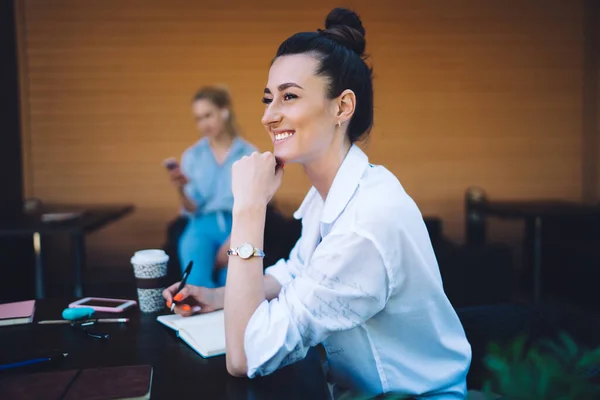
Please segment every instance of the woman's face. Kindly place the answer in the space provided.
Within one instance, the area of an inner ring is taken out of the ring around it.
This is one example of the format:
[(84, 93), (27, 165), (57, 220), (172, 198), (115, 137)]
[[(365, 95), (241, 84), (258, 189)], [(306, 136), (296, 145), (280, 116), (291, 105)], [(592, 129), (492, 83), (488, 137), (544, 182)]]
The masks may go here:
[(201, 135), (209, 137), (216, 137), (225, 132), (225, 119), (223, 114), (228, 110), (219, 108), (209, 100), (205, 99), (193, 101), (192, 110), (196, 123), (196, 125)]
[(270, 68), (267, 85), (264, 92), (264, 101), (266, 105), (262, 121), (274, 144), (274, 154), (280, 162), (286, 163), (295, 162), (306, 164), (326, 153), (332, 146), (336, 132), (336, 101), (327, 97), (328, 81), (323, 77), (314, 74), (320, 62), (314, 57), (304, 54), (282, 56), (276, 59)]

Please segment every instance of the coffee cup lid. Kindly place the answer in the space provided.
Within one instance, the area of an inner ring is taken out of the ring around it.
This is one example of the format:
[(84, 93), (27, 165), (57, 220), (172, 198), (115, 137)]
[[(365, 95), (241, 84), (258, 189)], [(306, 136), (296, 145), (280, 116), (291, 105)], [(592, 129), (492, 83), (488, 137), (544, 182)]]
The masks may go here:
[(131, 263), (138, 264), (144, 264), (165, 263), (169, 261), (169, 257), (164, 250), (156, 249), (150, 249), (144, 250), (136, 251), (131, 259)]

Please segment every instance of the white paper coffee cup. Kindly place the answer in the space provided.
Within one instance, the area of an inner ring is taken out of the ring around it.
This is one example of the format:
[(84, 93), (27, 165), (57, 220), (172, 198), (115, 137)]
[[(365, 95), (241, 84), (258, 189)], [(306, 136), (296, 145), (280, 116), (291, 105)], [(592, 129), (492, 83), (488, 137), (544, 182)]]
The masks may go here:
[(131, 260), (136, 280), (139, 306), (142, 312), (156, 312), (161, 311), (164, 307), (164, 300), (161, 294), (168, 285), (166, 281), (167, 275), (167, 268), (169, 257), (163, 250), (157, 249), (149, 249), (135, 252)]

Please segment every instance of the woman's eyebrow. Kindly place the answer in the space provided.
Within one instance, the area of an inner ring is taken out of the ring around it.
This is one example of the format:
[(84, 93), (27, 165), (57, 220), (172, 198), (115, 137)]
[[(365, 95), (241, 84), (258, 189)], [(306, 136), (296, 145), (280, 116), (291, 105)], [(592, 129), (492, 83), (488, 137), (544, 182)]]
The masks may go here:
[[(291, 87), (295, 87), (300, 89), (304, 89), (301, 86), (295, 83), (291, 82), (286, 82), (288, 83), (283, 83), (278, 86), (278, 90), (281, 91)], [(265, 88), (264, 91), (265, 94), (272, 94), (269, 88)]]

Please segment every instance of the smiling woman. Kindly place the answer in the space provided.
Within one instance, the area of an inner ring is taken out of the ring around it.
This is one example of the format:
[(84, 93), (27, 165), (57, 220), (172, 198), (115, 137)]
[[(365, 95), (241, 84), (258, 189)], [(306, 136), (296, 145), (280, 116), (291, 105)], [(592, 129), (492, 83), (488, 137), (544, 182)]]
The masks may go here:
[[(324, 30), (297, 33), (281, 43), (270, 69), (264, 95), (265, 110), (262, 121), (274, 144), (274, 153), (254, 153), (237, 161), (232, 168), (232, 187), (234, 199), (229, 269), (225, 290), (188, 287), (182, 292), (209, 311), (224, 307), (225, 319), (227, 368), (232, 375), (253, 377), (268, 374), (305, 356), (310, 347), (322, 343), (327, 351), (328, 376), (334, 397), (350, 391), (372, 396), (392, 392), (399, 395), (449, 399), (466, 397), (466, 375), (471, 361), (471, 350), (460, 322), (444, 291), (435, 255), (420, 210), (395, 176), (382, 166), (373, 165), (355, 142), (368, 134), (373, 122), (373, 95), (371, 71), (365, 61), (365, 30), (360, 19), (353, 11), (335, 8), (327, 17)], [(313, 185), (294, 217), (302, 219), (302, 235), (286, 260), (281, 260), (263, 272), (262, 250), (266, 206), (280, 185), (284, 174), (277, 164), (300, 163)], [(167, 290), (164, 297), (169, 301), (174, 292)]]
[[(267, 106), (262, 121), (272, 135), (275, 156), (284, 163), (309, 161), (316, 151), (332, 149), (331, 140), (354, 142), (370, 132), (373, 122), (373, 93), (371, 71), (364, 61), (365, 31), (359, 18), (354, 14), (331, 13), (329, 19), (330, 29), (299, 33), (282, 43), (271, 66), (268, 83), (265, 89), (263, 101)], [(348, 25), (336, 24), (335, 18), (345, 18)], [(314, 46), (307, 55), (306, 47)], [(332, 46), (331, 43), (346, 44), (342, 46)], [(333, 135), (336, 130), (345, 135)], [(348, 126), (342, 130), (345, 121)], [(306, 148), (307, 144), (314, 147)], [(282, 121), (283, 113), (286, 118)]]

